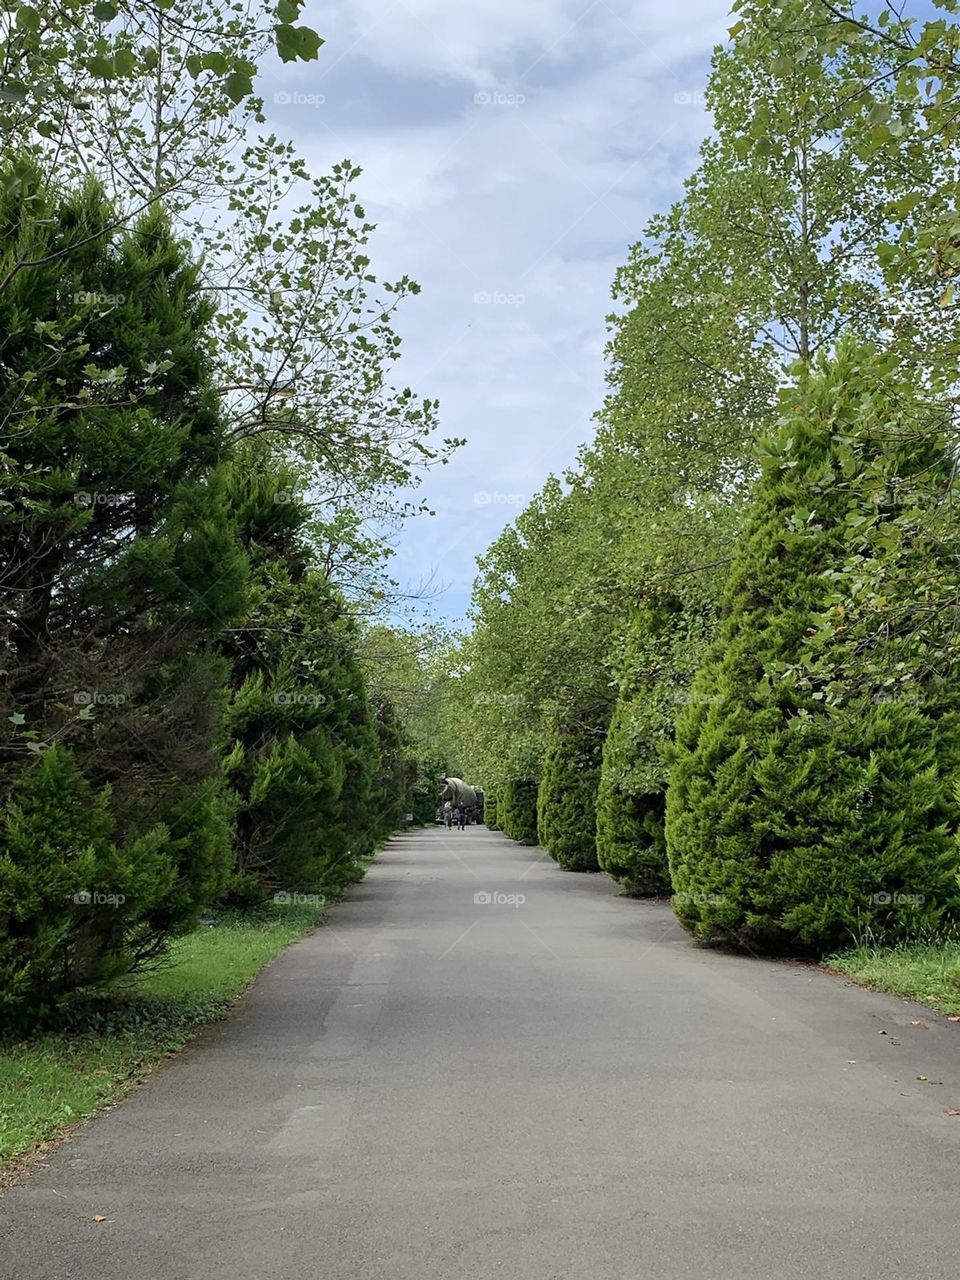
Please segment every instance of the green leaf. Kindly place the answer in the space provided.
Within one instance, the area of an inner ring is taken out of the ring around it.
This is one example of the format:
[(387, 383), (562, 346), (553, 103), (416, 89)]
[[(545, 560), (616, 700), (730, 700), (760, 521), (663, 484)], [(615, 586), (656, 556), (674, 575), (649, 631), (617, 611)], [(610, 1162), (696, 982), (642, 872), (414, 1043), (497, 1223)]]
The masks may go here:
[(39, 31), (43, 25), (40, 13), (30, 5), (21, 5), (16, 11), (16, 25), (19, 30), (35, 33)]
[(287, 62), (299, 60), (308, 61), (315, 60), (324, 41), (312, 29), (305, 27), (294, 27), (286, 24), (275, 27), (276, 48), (282, 61)]
[(28, 96), (28, 90), (26, 85), (21, 82), (14, 80), (6, 80), (0, 88), (0, 102), (5, 102), (13, 104), (18, 104), (24, 102)]
[(114, 64), (112, 59), (101, 55), (96, 55), (87, 61), (87, 69), (91, 75), (100, 78), (111, 79), (114, 75)]
[(226, 77), (225, 84), (225, 90), (232, 101), (237, 104), (253, 93), (253, 82), (251, 76), (235, 70)]
[(202, 65), (204, 69), (211, 71), (218, 75), (226, 75), (229, 70), (229, 61), (222, 53), (214, 51), (204, 55), (202, 59)]
[(133, 73), (136, 67), (136, 58), (134, 52), (128, 48), (122, 47), (117, 49), (114, 55), (114, 68), (117, 75), (123, 76), (127, 76)]

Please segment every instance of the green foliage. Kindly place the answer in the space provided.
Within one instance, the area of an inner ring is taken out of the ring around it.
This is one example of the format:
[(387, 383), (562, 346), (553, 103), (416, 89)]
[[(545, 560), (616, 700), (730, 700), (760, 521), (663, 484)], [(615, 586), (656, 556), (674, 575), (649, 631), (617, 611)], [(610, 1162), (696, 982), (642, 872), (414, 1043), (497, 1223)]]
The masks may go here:
[[(6, 658), (0, 693), (0, 797), (8, 808), (5, 855), (7, 884), (19, 883), (9, 999), (45, 999), (53, 992), (104, 978), (155, 953), (221, 889), (229, 869), (233, 805), (219, 770), (218, 730), (226, 673), (208, 646), (246, 605), (247, 563), (228, 514), (220, 459), (223, 435), (202, 340), (212, 312), (197, 283), (196, 270), (156, 209), (128, 229), (118, 228), (96, 183), (72, 193), (53, 191), (34, 169), (0, 194), (5, 263), (26, 252), (36, 264), (17, 273), (0, 296), (0, 323), (6, 374), (0, 398), (7, 433), (1, 460), (6, 500), (0, 508), (0, 556), (5, 605), (0, 634)], [(75, 887), (127, 898), (122, 910), (102, 909), (64, 919), (55, 900), (78, 869), (107, 881)], [(89, 805), (90, 830), (75, 832), (50, 799), (52, 770), (79, 808)], [(35, 876), (35, 895), (23, 888)]]
[(397, 779), (395, 791), (417, 824), (433, 824), (438, 807), (442, 777), (464, 775), (461, 762), (462, 700), (453, 639), (445, 627), (433, 623), (409, 631), (383, 625), (368, 625), (361, 634), (359, 654), (371, 701), (381, 717), (395, 718), (402, 727), (402, 740), (397, 740), (394, 767)]
[(669, 891), (664, 822), (667, 769), (660, 750), (672, 728), (676, 705), (671, 696), (681, 687), (674, 679), (674, 638), (680, 639), (682, 614), (675, 598), (639, 609), (633, 621), (627, 643), (618, 699), (604, 746), (596, 806), (596, 842), (599, 868), (619, 881), (628, 893), (637, 896), (657, 896)]
[(461, 704), (471, 710), (462, 720), (467, 769), (503, 803), (513, 779), (538, 777), (557, 724), (576, 724), (585, 741), (602, 737), (607, 725), (611, 695), (607, 657), (628, 603), (616, 582), (613, 550), (619, 534), (586, 482), (571, 476), (569, 490), (553, 477), (481, 560), (473, 601), (474, 630), (462, 646)]
[(534, 779), (507, 779), (498, 789), (497, 812), (501, 830), (510, 838), (524, 845), (537, 845), (537, 804), (538, 784)]
[(953, 676), (938, 670), (936, 639), (913, 627), (904, 599), (915, 604), (928, 576), (957, 588), (958, 528), (952, 515), (935, 544), (926, 535), (923, 513), (900, 495), (949, 489), (953, 471), (952, 434), (942, 406), (923, 402), (893, 359), (849, 343), (836, 359), (803, 378), (787, 401), (781, 430), (762, 453), (764, 469), (742, 547), (724, 598), (719, 638), (680, 717), (667, 806), (668, 851), (678, 917), (699, 936), (763, 947), (802, 945), (821, 952), (870, 931), (879, 939), (936, 927), (958, 908), (955, 789), (960, 765), (960, 692)]
[[(328, 573), (345, 586), (388, 593), (397, 588), (385, 571), (392, 550), (383, 529), (424, 509), (397, 491), (416, 488), (425, 469), (446, 459), (459, 441), (436, 441), (437, 403), (391, 381), (400, 350), (395, 315), (420, 289), (411, 278), (378, 279), (369, 247), (375, 229), (354, 189), (362, 171), (347, 159), (314, 176), (292, 144), (269, 131), (256, 85), (258, 68), (277, 51), (282, 61), (315, 58), (322, 41), (301, 19), (302, 0), (117, 0), (105, 26), (96, 5), (70, 0), (65, 4), (19, 5), (20, 13), (37, 11), (42, 27), (32, 35), (8, 21), (0, 31), (5, 86), (23, 83), (27, 97), (9, 92), (0, 104), (0, 138), (11, 165), (3, 180), (14, 191), (27, 155), (69, 184), (96, 173), (108, 191), (115, 221), (125, 226), (161, 202), (177, 236), (193, 244), (207, 295), (220, 303), (204, 340), (217, 371), (220, 411), (232, 440), (269, 438), (312, 482), (314, 537)], [(1, 291), (39, 259), (25, 252), (11, 254), (0, 280)]]
[(926, 14), (910, 13), (910, 6), (870, 6), (866, 13), (832, 0), (736, 0), (734, 33), (739, 47), (781, 50), (785, 40), (802, 38), (805, 59), (840, 68), (845, 74), (830, 110), (845, 153), (855, 156), (860, 167), (884, 178), (873, 186), (873, 226), (861, 256), (861, 270), (883, 284), (895, 325), (892, 335), (902, 358), (915, 365), (918, 375), (940, 394), (956, 399), (957, 328), (955, 279), (960, 259), (960, 241), (957, 236), (955, 158), (958, 135), (956, 104), (960, 95), (960, 48), (957, 0), (938, 0)]
[(229, 468), (233, 513), (253, 571), (250, 611), (224, 644), (232, 669), (227, 773), (240, 799), (237, 835), (237, 892), (244, 896), (278, 890), (315, 891), (318, 885), (349, 879), (383, 830), (382, 801), (374, 788), (384, 741), (372, 716), (357, 659), (354, 628), (334, 588), (312, 568), (301, 533), (309, 515), (295, 493), (296, 476), (261, 447), (242, 449)]
[(537, 821), (539, 842), (559, 864), (573, 871), (598, 871), (596, 843), (596, 797), (600, 774), (597, 736), (581, 735), (572, 727), (557, 730), (545, 756), (537, 795)]
[(484, 819), (484, 825), (490, 830), (501, 830), (501, 825), (499, 815), (499, 807), (497, 794), (493, 792), (485, 794)]
[[(635, 896), (657, 896), (670, 891), (664, 824), (668, 771), (667, 754), (673, 739), (676, 716), (691, 695), (691, 684), (716, 627), (717, 594), (722, 578), (691, 573), (651, 591), (634, 613), (620, 665), (618, 698), (605, 743), (597, 802), (597, 847), (599, 866)], [(730, 537), (729, 526), (741, 519), (738, 507), (689, 509), (684, 518), (689, 541), (698, 534), (706, 547), (711, 540), (718, 545)], [(659, 523), (665, 541), (673, 531)]]
[[(157, 44), (174, 39), (185, 48), (177, 68), (180, 76), (198, 82), (227, 107), (253, 96), (257, 61), (273, 46), (283, 61), (314, 61), (324, 41), (310, 28), (298, 22), (305, 0), (278, 0), (249, 6), (233, 0), (221, 0), (216, 7), (207, 0), (47, 0), (11, 0), (0, 40), (5, 72), (0, 129), (20, 139), (32, 128), (43, 138), (57, 137), (85, 113), (92, 113), (114, 92), (134, 94), (138, 80), (165, 72)], [(238, 43), (238, 29), (248, 38)]]
[(169, 830), (161, 823), (139, 835), (117, 841), (108, 788), (97, 794), (65, 750), (53, 747), (19, 778), (0, 818), (0, 1018), (9, 1018), (26, 1005), (42, 1007), (62, 992), (113, 977), (156, 948), (158, 912), (167, 916), (167, 930), (191, 921), (193, 903), (189, 881), (174, 895), (180, 868)]
[[(384, 537), (370, 531), (418, 509), (393, 495), (457, 444), (432, 444), (437, 406), (389, 382), (400, 348), (393, 317), (415, 281), (378, 281), (366, 250), (374, 228), (352, 190), (361, 171), (348, 160), (314, 180), (289, 144), (258, 132), (264, 116), (253, 85), (260, 61), (275, 48), (283, 62), (314, 58), (322, 41), (300, 22), (303, 0), (37, 3), (14, 3), (0, 33), (5, 75), (0, 95), (0, 492), (0, 650), (0, 806), (4, 814), (2, 909), (11, 926), (0, 966), (9, 977), (9, 1003), (27, 1009), (79, 987), (102, 983), (151, 958), (225, 891), (249, 902), (277, 887), (329, 891), (347, 881), (406, 811), (417, 768), (398, 702), (366, 679), (358, 615), (345, 596), (383, 578)], [(65, 916), (58, 896), (85, 875), (109, 879), (114, 911)], [(88, 812), (90, 831), (70, 837), (69, 805)], [(52, 800), (47, 772), (58, 771), (65, 809)], [(364, 598), (382, 611), (386, 593), (378, 587)]]

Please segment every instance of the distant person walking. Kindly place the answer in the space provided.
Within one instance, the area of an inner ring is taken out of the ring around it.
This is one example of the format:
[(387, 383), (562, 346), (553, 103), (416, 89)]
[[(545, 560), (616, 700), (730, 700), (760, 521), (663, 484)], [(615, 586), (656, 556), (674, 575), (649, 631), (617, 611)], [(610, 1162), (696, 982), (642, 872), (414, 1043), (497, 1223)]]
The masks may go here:
[(460, 830), (464, 830), (466, 823), (466, 805), (462, 800), (458, 806), (458, 826)]
[(444, 804), (444, 818), (445, 824), (448, 829), (452, 829), (453, 821), (453, 807), (452, 802), (446, 801)]

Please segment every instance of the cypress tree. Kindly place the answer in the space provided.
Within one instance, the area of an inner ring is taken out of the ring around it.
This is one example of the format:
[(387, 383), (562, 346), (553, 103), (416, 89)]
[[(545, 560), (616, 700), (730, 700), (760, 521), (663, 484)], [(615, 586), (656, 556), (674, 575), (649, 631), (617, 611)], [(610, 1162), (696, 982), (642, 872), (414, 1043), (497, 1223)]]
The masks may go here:
[(917, 395), (892, 358), (852, 344), (799, 379), (774, 440), (761, 451), (762, 470), (745, 535), (723, 601), (718, 639), (695, 681), (692, 700), (679, 717), (667, 805), (668, 852), (678, 918), (698, 936), (766, 948), (801, 947), (821, 952), (865, 934), (888, 939), (938, 926), (958, 909), (955, 788), (960, 764), (960, 695), (951, 662), (944, 663), (931, 624), (930, 600), (957, 594), (960, 544), (955, 518), (943, 500), (952, 485), (954, 461), (949, 415)]
[(279, 889), (311, 892), (340, 886), (355, 874), (358, 860), (370, 852), (396, 809), (378, 789), (383, 743), (370, 707), (356, 652), (355, 626), (340, 595), (313, 566), (305, 530), (310, 512), (296, 494), (297, 474), (263, 447), (245, 447), (228, 469), (232, 512), (252, 568), (252, 603), (247, 617), (224, 639), (224, 652), (231, 662), (233, 694), (229, 714), (230, 745), (226, 760), (228, 775), (239, 799), (235, 896), (255, 899)]
[(666, 766), (657, 750), (657, 742), (650, 730), (655, 718), (649, 703), (655, 699), (662, 703), (665, 690), (655, 688), (656, 671), (651, 669), (651, 650), (668, 635), (679, 611), (667, 604), (657, 608), (651, 605), (640, 608), (632, 621), (628, 637), (617, 701), (604, 746), (598, 793), (596, 836), (599, 867), (622, 885), (632, 896), (657, 896), (670, 891), (664, 825)]
[(539, 842), (561, 866), (574, 871), (598, 871), (596, 845), (596, 798), (599, 781), (602, 740), (596, 735), (583, 733), (578, 726), (572, 726), (566, 731), (556, 729), (543, 763), (537, 798), (537, 826)]
[(498, 796), (496, 791), (486, 792), (484, 810), (484, 825), (490, 830), (500, 830), (501, 826), (498, 814)]
[(502, 830), (508, 837), (524, 845), (537, 845), (537, 805), (538, 785), (536, 780), (528, 778), (512, 778), (506, 780), (498, 789), (498, 818)]
[[(221, 463), (225, 438), (206, 354), (212, 306), (198, 285), (197, 269), (158, 208), (122, 230), (96, 182), (66, 193), (24, 170), (15, 181), (0, 182), (0, 271), (9, 281), (0, 296), (3, 376), (0, 413), (9, 430), (0, 459), (5, 500), (0, 506), (0, 556), (5, 606), (0, 622), (0, 641), (6, 654), (0, 692), (0, 901), (10, 951), (2, 963), (19, 1000), (44, 1001), (156, 955), (172, 933), (189, 926), (227, 880), (231, 860), (232, 802), (220, 769), (220, 730), (226, 675), (211, 642), (245, 607), (246, 561), (227, 513)], [(89, 833), (67, 811), (86, 805), (90, 810)]]
[(629, 629), (618, 683), (618, 698), (604, 746), (597, 800), (597, 849), (599, 866), (633, 896), (658, 896), (670, 893), (665, 826), (666, 793), (669, 768), (667, 757), (677, 713), (690, 697), (690, 685), (716, 620), (716, 609), (709, 596), (710, 582), (691, 574), (670, 587), (650, 595), (636, 610)]

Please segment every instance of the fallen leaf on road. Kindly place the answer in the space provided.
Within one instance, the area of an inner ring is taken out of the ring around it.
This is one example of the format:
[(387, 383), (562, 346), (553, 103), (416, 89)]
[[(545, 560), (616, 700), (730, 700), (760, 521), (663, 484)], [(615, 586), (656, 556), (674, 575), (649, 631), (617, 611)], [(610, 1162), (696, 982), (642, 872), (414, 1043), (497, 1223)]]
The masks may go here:
[(855, 1065), (857, 1064), (857, 1060), (848, 1060), (848, 1065)]
[(926, 1082), (928, 1078), (923, 1075), (919, 1075), (916, 1077), (918, 1081)]
[(879, 1033), (881, 1035), (887, 1035), (888, 1033), (884, 1030), (880, 1030)]
[(94, 1215), (92, 1220), (98, 1223), (106, 1221), (106, 1215)]
[(946, 1114), (949, 1116), (957, 1117), (960, 1116), (960, 1108), (954, 1108), (952, 1107), (947, 1109)]
[(911, 1021), (910, 1025), (919, 1028), (924, 1029), (928, 1029), (928, 1024), (927, 1024), (920, 1020)]
[(960, 1022), (960, 1015), (948, 1015), (947, 1020), (953, 1022)]
[(889, 1037), (891, 1045), (897, 1046), (901, 1046), (901, 1040), (897, 1037), (893, 1037)]

